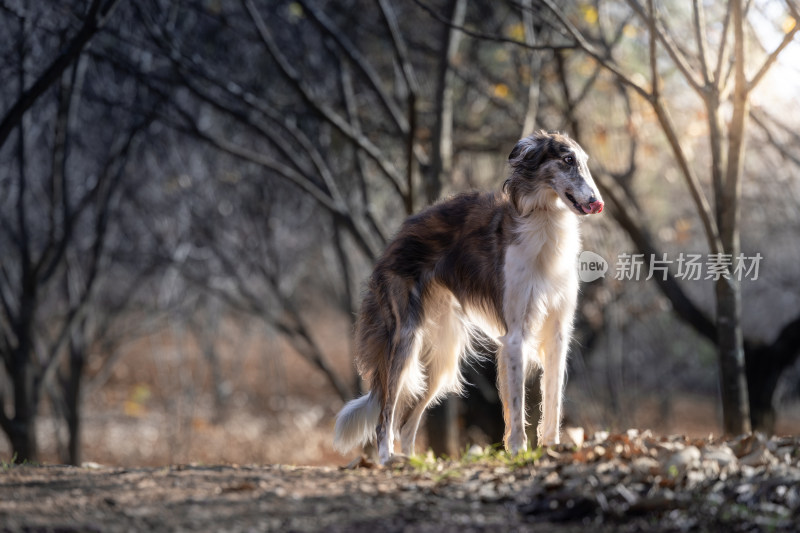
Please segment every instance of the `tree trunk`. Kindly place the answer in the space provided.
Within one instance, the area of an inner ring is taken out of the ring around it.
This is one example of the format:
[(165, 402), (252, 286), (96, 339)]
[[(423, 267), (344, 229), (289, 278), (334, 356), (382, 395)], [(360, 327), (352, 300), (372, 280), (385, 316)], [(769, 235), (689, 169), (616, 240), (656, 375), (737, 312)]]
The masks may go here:
[(24, 279), (19, 314), (16, 330), (18, 343), (11, 355), (10, 376), (14, 392), (13, 396), (14, 416), (9, 422), (10, 431), (8, 437), (11, 442), (14, 458), (21, 462), (27, 461), (32, 462), (37, 460), (37, 447), (35, 429), (35, 425), (38, 402), (37, 385), (37, 375), (32, 356), (33, 350), (31, 338), (31, 331), (36, 303), (35, 291), (32, 287), (29, 279)]
[(69, 369), (63, 385), (65, 413), (65, 419), (68, 433), (67, 454), (66, 458), (69, 464), (78, 466), (81, 462), (80, 430), (81, 428), (80, 407), (81, 389), (86, 349), (82, 331), (85, 324), (81, 323), (77, 328), (70, 341), (69, 350)]
[[(453, 144), (452, 140), (453, 118), (453, 85), (454, 75), (451, 66), (457, 52), (462, 36), (461, 32), (450, 26), (444, 26), (439, 67), (437, 75), (437, 90), (435, 100), (435, 121), (434, 125), (431, 152), (431, 161), (428, 172), (424, 173), (426, 202), (430, 204), (437, 200), (441, 193), (442, 183), (442, 176), (450, 172), (452, 166)], [(454, 26), (462, 26), (466, 13), (466, 0), (451, 0), (449, 7), (449, 17)]]
[(38, 455), (35, 428), (36, 417), (35, 384), (35, 374), (34, 369), (29, 360), (19, 360), (21, 354), (17, 353), (16, 367), (12, 373), (12, 378), (14, 389), (14, 405), (15, 413), (10, 422), (10, 432), (8, 436), (12, 446), (13, 458), (18, 462), (36, 462)]
[[(720, 371), (720, 389), (723, 411), (723, 430), (728, 434), (738, 434), (751, 432), (749, 406), (741, 325), (741, 304), (740, 283), (728, 268), (729, 276), (722, 276), (716, 281), (717, 331)], [(740, 219), (741, 178), (744, 161), (744, 146), (748, 109), (748, 90), (744, 70), (745, 54), (743, 9), (741, 0), (734, 0), (732, 8), (733, 18), (735, 62), (735, 83), (733, 99), (733, 114), (729, 128), (728, 159), (724, 186), (715, 190), (719, 231), (724, 253), (734, 261), (740, 249), (739, 223)]]
[[(435, 104), (435, 119), (433, 135), (430, 166), (423, 175), (425, 182), (425, 199), (428, 204), (435, 202), (441, 193), (442, 183), (442, 175), (450, 171), (452, 163), (453, 75), (451, 64), (460, 43), (461, 33), (450, 26), (443, 26), (443, 32)], [(430, 410), (427, 416), (426, 427), (429, 446), (437, 455), (446, 454), (452, 456), (458, 451), (459, 434), (458, 425), (459, 400), (448, 396), (438, 405)], [(449, 18), (455, 26), (463, 24), (466, 11), (466, 0), (452, 0), (449, 4)]]
[(775, 428), (776, 414), (773, 402), (774, 392), (785, 367), (777, 362), (778, 356), (769, 346), (756, 349), (746, 351), (746, 366), (748, 387), (750, 418), (753, 429), (773, 435)]
[(448, 397), (438, 405), (428, 411), (426, 425), (429, 448), (437, 455), (446, 455), (451, 457), (455, 457), (459, 449), (459, 426), (458, 422), (459, 416), (460, 403), (457, 398), (452, 397)]
[(740, 317), (741, 317), (741, 303), (738, 281), (721, 278), (716, 285), (718, 351), (720, 371), (720, 390), (723, 412), (723, 429), (726, 434), (736, 435), (751, 432), (749, 405)]
[(12, 460), (17, 463), (36, 462), (38, 458), (37, 448), (38, 449), (35, 432), (35, 416), (26, 416), (22, 417), (15, 417), (11, 424), (12, 431), (9, 437), (12, 448)]
[(753, 428), (773, 434), (776, 416), (773, 401), (773, 397), (781, 375), (794, 365), (800, 355), (800, 316), (796, 316), (793, 320), (785, 324), (773, 342), (768, 345), (755, 345), (745, 342), (745, 357), (750, 399), (750, 413)]

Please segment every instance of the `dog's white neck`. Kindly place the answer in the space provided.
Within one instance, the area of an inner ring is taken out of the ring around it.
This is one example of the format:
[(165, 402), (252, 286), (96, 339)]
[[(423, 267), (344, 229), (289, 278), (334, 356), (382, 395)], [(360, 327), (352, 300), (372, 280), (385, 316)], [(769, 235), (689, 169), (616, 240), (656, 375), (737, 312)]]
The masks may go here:
[(553, 195), (547, 209), (534, 209), (525, 216), (516, 217), (517, 225), (514, 232), (514, 237), (507, 250), (505, 258), (506, 262), (505, 271), (507, 278), (506, 283), (510, 282), (512, 287), (524, 286), (524, 279), (537, 279), (546, 284), (554, 283), (575, 282), (571, 278), (577, 278), (577, 269), (576, 260), (581, 248), (580, 237), (580, 218), (559, 200), (557, 196)]

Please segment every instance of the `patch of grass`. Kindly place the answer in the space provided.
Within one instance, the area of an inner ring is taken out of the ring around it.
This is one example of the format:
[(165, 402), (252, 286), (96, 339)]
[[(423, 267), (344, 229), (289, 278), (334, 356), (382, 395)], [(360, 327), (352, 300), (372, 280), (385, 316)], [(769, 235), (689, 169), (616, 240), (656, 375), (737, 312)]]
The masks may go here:
[(509, 467), (515, 468), (532, 465), (542, 457), (544, 453), (544, 448), (538, 447), (533, 449), (528, 448), (516, 454), (509, 454), (500, 444), (496, 444), (483, 448), (475, 447), (469, 448), (465, 451), (460, 460), (461, 463), (467, 464), (479, 462), (500, 463)]
[(430, 472), (435, 471), (441, 467), (444, 464), (442, 460), (436, 458), (431, 449), (425, 454), (414, 454), (408, 458), (408, 465), (419, 472)]
[(6, 471), (17, 465), (17, 453), (15, 452), (12, 457), (10, 462), (3, 461), (5, 460), (0, 461), (0, 468), (2, 468), (2, 470)]
[(446, 475), (451, 475), (461, 467), (480, 463), (500, 465), (515, 469), (535, 464), (544, 454), (544, 450), (541, 446), (534, 449), (529, 448), (516, 454), (511, 454), (504, 450), (501, 445), (493, 445), (482, 448), (475, 446), (466, 448), (460, 457), (454, 458), (446, 456), (436, 457), (430, 449), (426, 454), (417, 454), (408, 458), (408, 466), (419, 472), (440, 472)]
[(505, 461), (507, 465), (514, 468), (518, 468), (532, 465), (540, 459), (541, 459), (544, 454), (544, 448), (540, 446), (534, 449), (526, 448), (525, 450), (514, 455), (509, 454), (503, 450), (501, 453), (505, 457)]
[(18, 456), (15, 451), (10, 461), (0, 460), (0, 469), (6, 471), (18, 466), (41, 466), (41, 463), (36, 462), (32, 462), (27, 459), (21, 462), (18, 460)]

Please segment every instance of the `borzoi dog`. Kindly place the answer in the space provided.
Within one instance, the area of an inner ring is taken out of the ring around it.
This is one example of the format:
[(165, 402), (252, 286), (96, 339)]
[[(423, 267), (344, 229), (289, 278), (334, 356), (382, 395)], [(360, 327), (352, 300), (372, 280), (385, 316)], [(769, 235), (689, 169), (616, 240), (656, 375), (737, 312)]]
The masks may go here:
[(449, 392), (462, 392), (460, 360), (467, 355), (471, 335), (478, 330), (497, 342), (498, 383), (505, 421), (504, 446), (514, 455), (526, 448), (524, 383), (529, 369), (542, 368), (542, 416), (537, 430), (540, 444), (558, 444), (567, 353), (578, 292), (577, 256), (580, 250), (579, 216), (600, 213), (604, 206), (587, 166), (587, 155), (577, 143), (564, 134), (540, 131), (519, 141), (509, 156), (511, 171), (501, 194), (471, 192), (460, 194), (436, 204), (407, 219), (376, 264), (362, 304), (356, 328), (356, 359), (359, 371), (369, 384), (369, 393), (347, 403), (337, 417), (334, 444), (342, 452), (377, 438), (378, 456), (383, 465), (394, 455), (395, 433), (399, 430), (403, 454), (413, 455), (416, 432), (425, 409)]

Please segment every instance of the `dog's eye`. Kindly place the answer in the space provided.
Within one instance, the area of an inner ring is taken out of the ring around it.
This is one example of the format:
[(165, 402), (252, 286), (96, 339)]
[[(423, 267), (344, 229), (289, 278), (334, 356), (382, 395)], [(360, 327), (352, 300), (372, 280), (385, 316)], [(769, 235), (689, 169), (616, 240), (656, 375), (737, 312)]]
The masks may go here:
[(568, 165), (573, 165), (575, 161), (573, 156), (568, 155), (563, 158), (563, 161)]

